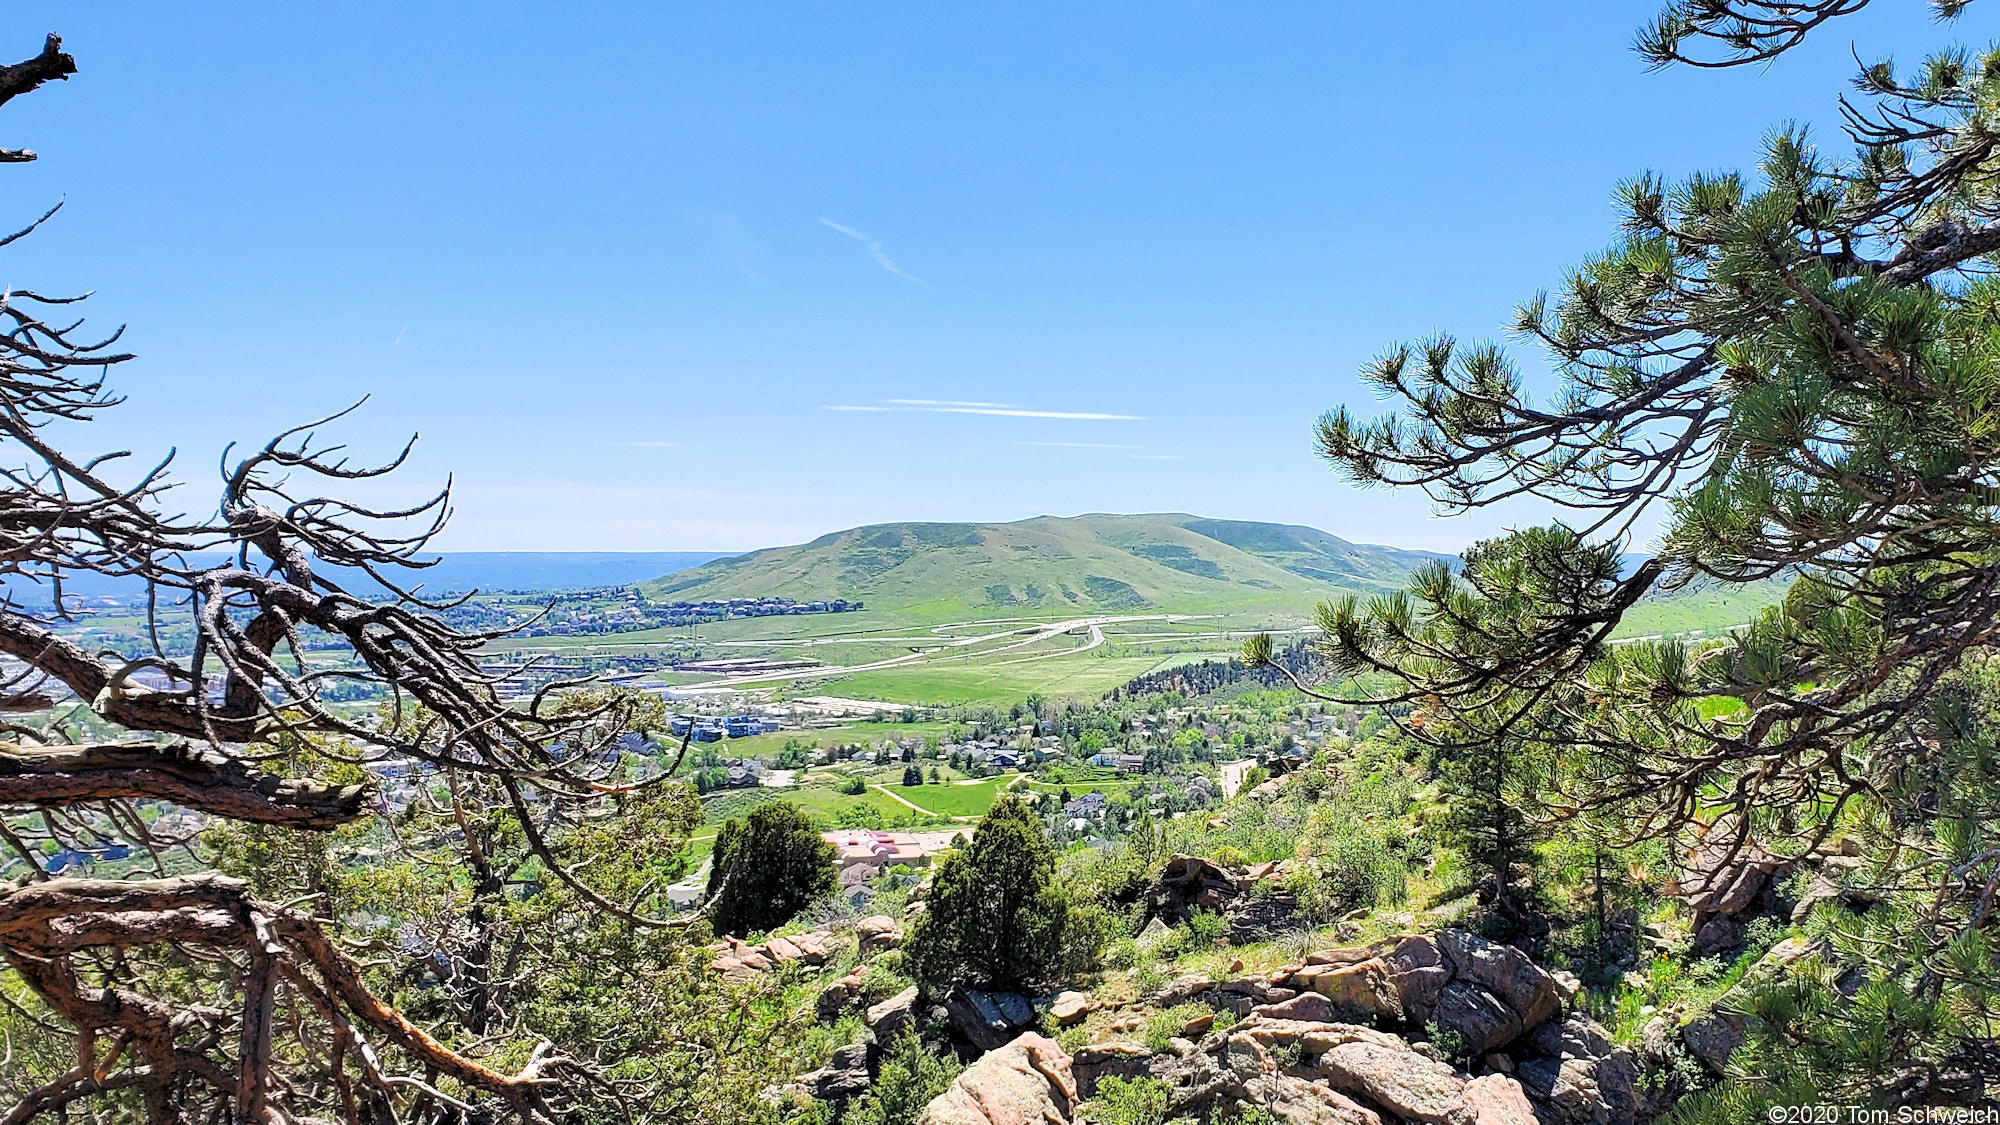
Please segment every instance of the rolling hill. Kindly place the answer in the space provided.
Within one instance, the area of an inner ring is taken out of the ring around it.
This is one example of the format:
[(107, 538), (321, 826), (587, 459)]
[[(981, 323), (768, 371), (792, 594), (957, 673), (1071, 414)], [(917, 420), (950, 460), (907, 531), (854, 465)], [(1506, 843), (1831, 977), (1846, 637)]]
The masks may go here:
[(1088, 515), (1069, 518), (1043, 517), (1002, 524), (897, 523), (866, 526), (831, 534), (802, 545), (773, 548), (717, 560), (643, 584), (647, 598), (698, 600), (759, 596), (862, 600), (872, 609), (939, 618), (967, 614), (1143, 611), (1222, 612), (1290, 605), (1302, 611), (1337, 588), (1372, 593), (1399, 588), (1413, 567), (1443, 555), (1353, 543), (1310, 527), (1208, 519), (1184, 514)]

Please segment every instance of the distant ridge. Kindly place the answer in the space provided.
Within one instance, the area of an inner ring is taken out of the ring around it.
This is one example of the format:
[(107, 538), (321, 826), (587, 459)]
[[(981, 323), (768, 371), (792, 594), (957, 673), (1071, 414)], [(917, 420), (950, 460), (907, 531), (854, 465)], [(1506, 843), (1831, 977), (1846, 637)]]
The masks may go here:
[(724, 556), (725, 552), (457, 552), (440, 554), (438, 565), (416, 573), (427, 589), (436, 591), (565, 590), (628, 585), (685, 570)]
[(1305, 613), (1314, 602), (1342, 589), (1368, 593), (1400, 589), (1415, 566), (1447, 555), (1355, 543), (1307, 526), (1213, 519), (1185, 514), (1091, 514), (1074, 517), (1042, 517), (1007, 523), (896, 523), (871, 525), (825, 535), (808, 543), (719, 559), (642, 584), (647, 597), (699, 600), (757, 596), (864, 599), (869, 607), (942, 618), (971, 613), (1171, 610), (1175, 612), (1218, 612), (1286, 607)]

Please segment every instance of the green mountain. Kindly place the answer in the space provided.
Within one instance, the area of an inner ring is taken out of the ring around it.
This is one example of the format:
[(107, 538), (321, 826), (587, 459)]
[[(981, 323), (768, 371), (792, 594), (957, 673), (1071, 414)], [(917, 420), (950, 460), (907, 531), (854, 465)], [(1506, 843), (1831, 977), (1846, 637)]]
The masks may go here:
[(1004, 524), (901, 523), (873, 525), (831, 534), (802, 545), (772, 548), (714, 561), (646, 583), (641, 587), (651, 599), (705, 600), (756, 596), (864, 600), (870, 609), (933, 615), (1006, 612), (1133, 612), (1156, 608), (1184, 612), (1218, 612), (1289, 607), (1302, 613), (1338, 589), (1377, 593), (1400, 588), (1413, 567), (1444, 555), (1356, 543), (1304, 526), (1207, 519), (1184, 514), (1090, 515), (1071, 518), (1042, 517)]

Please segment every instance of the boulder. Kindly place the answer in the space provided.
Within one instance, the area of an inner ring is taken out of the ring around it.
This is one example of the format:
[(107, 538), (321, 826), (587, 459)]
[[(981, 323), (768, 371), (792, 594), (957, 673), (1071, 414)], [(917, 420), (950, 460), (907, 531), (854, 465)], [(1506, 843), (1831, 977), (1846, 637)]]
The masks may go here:
[(1080, 1022), (1096, 1009), (1096, 1003), (1088, 994), (1072, 991), (1064, 991), (1057, 995), (1049, 1010), (1050, 1014), (1060, 1027), (1068, 1027)]
[(775, 964), (782, 965), (801, 959), (802, 951), (791, 941), (781, 936), (767, 941), (763, 947), (764, 955)]
[(1334, 1089), (1366, 1101), (1399, 1118), (1442, 1125), (1458, 1125), (1463, 1116), (1461, 1101), (1465, 1084), (1451, 1066), (1419, 1054), (1398, 1037), (1369, 1029), (1329, 1025), (1329, 1030), (1308, 1034), (1304, 1040), (1305, 1049), (1317, 1056), (1317, 1068)]
[(1174, 979), (1148, 999), (1161, 1007), (1172, 1007), (1192, 1000), (1196, 997), (1215, 988), (1215, 984), (1206, 976), (1198, 974), (1187, 974)]
[(1463, 1052), (1472, 1055), (1482, 1054), (1511, 1041), (1523, 1031), (1523, 1021), (1509, 1006), (1487, 989), (1464, 980), (1454, 980), (1443, 989), (1430, 1021), (1441, 1031), (1456, 1037)]
[(1470, 1125), (1541, 1125), (1532, 1104), (1519, 1083), (1512, 1078), (1501, 1074), (1488, 1074), (1473, 1079), (1466, 1083), (1461, 1096), (1462, 1103), (1470, 1116)]
[(902, 931), (894, 920), (884, 915), (876, 915), (861, 920), (855, 924), (855, 929), (860, 938), (860, 951), (865, 954), (876, 950), (892, 948), (901, 943)]
[(1306, 992), (1279, 1003), (1262, 1005), (1252, 1009), (1253, 1016), (1274, 1020), (1298, 1020), (1318, 1022), (1337, 1022), (1339, 1014), (1332, 1000), (1319, 992)]
[(867, 966), (856, 966), (854, 969), (822, 990), (815, 1001), (815, 1013), (822, 1022), (830, 1022), (837, 1018), (840, 1012), (859, 999), (863, 991), (867, 974)]
[(1586, 1016), (1574, 1015), (1560, 1023), (1551, 1021), (1536, 1029), (1526, 1040), (1527, 1047), (1542, 1056), (1518, 1063), (1515, 1073), (1528, 1096), (1537, 1105), (1542, 1125), (1618, 1125), (1651, 1116), (1658, 1107), (1646, 1105), (1638, 1090), (1639, 1067), (1634, 1055), (1613, 1045), (1604, 1029)]
[(1083, 1046), (1073, 1058), (1073, 1066), (1098, 1065), (1108, 1062), (1132, 1059), (1142, 1059), (1150, 1056), (1154, 1053), (1143, 1044), (1129, 1040), (1112, 1040)]
[(1699, 844), (1689, 852), (1680, 886), (1686, 903), (1700, 921), (1712, 916), (1730, 916), (1744, 912), (1758, 899), (1771, 875), (1782, 866), (1781, 862), (1754, 841), (1746, 841), (1738, 848), (1733, 838), (1719, 838)]
[(824, 1067), (801, 1076), (797, 1081), (812, 1097), (824, 1101), (844, 1101), (865, 1092), (872, 1080), (868, 1065), (868, 1044), (851, 1044), (835, 1050), (829, 1063)]
[(1327, 997), (1341, 1019), (1399, 1022), (1405, 1018), (1402, 1004), (1391, 970), (1381, 958), (1367, 958), (1308, 967), (1294, 974), (1292, 980), (1295, 985)]
[(945, 1092), (925, 1106), (917, 1125), (1069, 1125), (1077, 1096), (1069, 1058), (1055, 1042), (1035, 1033), (1026, 1033), (983, 1056), (956, 1077)]
[(1429, 1021), (1443, 988), (1451, 979), (1452, 969), (1432, 937), (1415, 936), (1399, 940), (1380, 957), (1388, 969), (1406, 1021), (1420, 1027)]
[(1018, 1031), (1034, 1024), (1036, 1016), (1033, 1007), (1025, 997), (1010, 993), (989, 993), (976, 990), (954, 989), (944, 997), (943, 1004), (953, 1027), (965, 1041), (981, 1051), (991, 1051), (1010, 1041)]
[(915, 1022), (915, 1009), (919, 992), (917, 986), (912, 985), (893, 996), (867, 1009), (864, 1015), (865, 1022), (874, 1033), (878, 1042), (886, 1043)]
[(800, 957), (806, 964), (814, 966), (823, 965), (828, 958), (826, 944), (831, 936), (822, 930), (792, 936), (789, 940), (799, 951)]
[(1519, 1019), (1524, 1028), (1535, 1027), (1560, 1011), (1566, 998), (1564, 990), (1549, 973), (1533, 963), (1524, 952), (1510, 945), (1490, 942), (1460, 930), (1444, 930), (1437, 935), (1438, 946), (1451, 965), (1455, 979), (1480, 985), (1503, 1001)]
[(1734, 916), (1714, 916), (1701, 923), (1693, 936), (1693, 948), (1696, 953), (1705, 955), (1718, 953), (1732, 949), (1743, 943), (1745, 927), (1742, 919)]
[(1375, 950), (1365, 947), (1318, 950), (1308, 953), (1304, 960), (1304, 966), (1339, 966), (1353, 964), (1375, 958)]
[(1382, 1125), (1382, 1116), (1325, 1085), (1282, 1073), (1256, 1075), (1244, 1082), (1240, 1101), (1265, 1108), (1273, 1120), (1291, 1125)]

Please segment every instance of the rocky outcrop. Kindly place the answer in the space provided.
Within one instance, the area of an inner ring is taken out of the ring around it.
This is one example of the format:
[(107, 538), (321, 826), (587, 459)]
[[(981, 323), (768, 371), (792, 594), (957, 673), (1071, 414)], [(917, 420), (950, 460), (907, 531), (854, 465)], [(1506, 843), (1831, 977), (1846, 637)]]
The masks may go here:
[[(1301, 964), (1273, 975), (1271, 984), (1298, 989), (1303, 994), (1285, 1004), (1255, 1008), (1254, 1012), (1273, 1018), (1335, 1019), (1419, 1029), (1431, 1026), (1452, 1037), (1463, 1053), (1477, 1056), (1508, 1043), (1557, 1014), (1574, 991), (1574, 985), (1540, 968), (1522, 951), (1457, 930), (1443, 930), (1434, 935), (1394, 938), (1373, 946), (1314, 952)], [(1308, 1000), (1307, 995), (1322, 997), (1324, 1002)]]
[(1743, 942), (1745, 920), (1776, 908), (1776, 880), (1791, 869), (1791, 863), (1771, 854), (1754, 840), (1739, 841), (1726, 827), (1717, 827), (1687, 852), (1678, 884), (1680, 893), (1692, 915), (1693, 948), (1699, 953), (1714, 953), (1735, 948)]
[(1077, 1096), (1068, 1055), (1053, 1040), (1028, 1032), (989, 1052), (957, 1076), (950, 1087), (923, 1110), (917, 1125), (1070, 1125)]
[(858, 965), (849, 972), (823, 989), (815, 999), (815, 1014), (821, 1022), (832, 1022), (843, 1011), (858, 1001), (865, 993), (868, 970), (867, 965)]
[(727, 979), (740, 982), (754, 979), (757, 974), (796, 963), (817, 967), (828, 960), (828, 945), (836, 939), (829, 931), (815, 931), (771, 939), (757, 945), (749, 945), (736, 938), (727, 938), (706, 947), (713, 954), (712, 967)]
[(1278, 1120), (1308, 1125), (1381, 1125), (1385, 1122), (1420, 1122), (1429, 1125), (1533, 1125), (1535, 1118), (1526, 1094), (1514, 1079), (1501, 1073), (1472, 1077), (1422, 1053), (1396, 1035), (1352, 1024), (1276, 1019), (1258, 1015), (1208, 1039), (1203, 1045), (1148, 1059), (1147, 1072), (1169, 1084), (1169, 1115), (1199, 1115), (1231, 1101), (1262, 1105)]
[(1288, 928), (1297, 906), (1295, 896), (1284, 889), (1284, 877), (1290, 872), (1285, 864), (1272, 862), (1253, 865), (1245, 869), (1229, 869), (1202, 857), (1176, 855), (1169, 858), (1159, 878), (1142, 894), (1149, 916), (1163, 927), (1183, 921), (1195, 909), (1223, 914), (1229, 926), (1231, 941), (1241, 944), (1269, 938), (1280, 929)]

